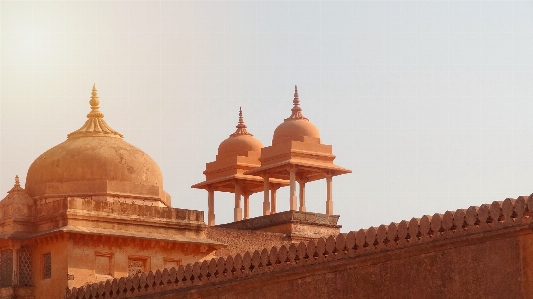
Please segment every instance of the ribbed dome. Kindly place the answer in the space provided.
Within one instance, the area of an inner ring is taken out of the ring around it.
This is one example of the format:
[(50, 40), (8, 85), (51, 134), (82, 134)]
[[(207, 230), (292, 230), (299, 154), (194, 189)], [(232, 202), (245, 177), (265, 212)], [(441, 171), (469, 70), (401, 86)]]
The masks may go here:
[(299, 97), (298, 93), (297, 86), (295, 86), (295, 90), (293, 104), (292, 113), (290, 117), (286, 119), (275, 129), (272, 142), (272, 145), (274, 145), (289, 141), (304, 141), (304, 137), (310, 137), (315, 138), (314, 142), (320, 143), (320, 134), (317, 128), (306, 118), (301, 113), (302, 109), (299, 105)]
[(218, 150), (217, 160), (238, 156), (248, 156), (248, 151), (253, 151), (260, 152), (263, 147), (262, 143), (246, 130), (246, 126), (244, 123), (242, 115), (242, 109), (240, 109), (239, 114), (239, 121), (236, 132), (232, 134), (219, 145)]
[(107, 192), (92, 188), (91, 182), (101, 181), (105, 183), (104, 190), (112, 188), (114, 194), (126, 194), (131, 197), (157, 195), (162, 188), (163, 182), (161, 170), (155, 161), (141, 150), (122, 139), (122, 135), (110, 128), (103, 120), (103, 115), (98, 109), (99, 100), (94, 86), (91, 101), (92, 111), (87, 115), (88, 119), (82, 128), (68, 135), (67, 140), (41, 154), (29, 167), (26, 179), (26, 191), (32, 197), (40, 196), (46, 193), (71, 194), (79, 194), (85, 192)]

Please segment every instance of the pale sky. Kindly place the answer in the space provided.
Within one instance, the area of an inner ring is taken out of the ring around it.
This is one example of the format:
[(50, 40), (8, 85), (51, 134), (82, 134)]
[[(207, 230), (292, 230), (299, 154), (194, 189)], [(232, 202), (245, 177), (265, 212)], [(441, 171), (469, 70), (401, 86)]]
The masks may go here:
[[(67, 135), (85, 123), (92, 84), (96, 82), (106, 123), (125, 136), (125, 140), (146, 152), (159, 164), (174, 207), (207, 211), (207, 192), (189, 187), (204, 180), (205, 163), (215, 160), (218, 145), (234, 131), (241, 105), (248, 130), (266, 146), (270, 145), (274, 128), (290, 115), (294, 85), (298, 85), (303, 114), (320, 129), (322, 143), (333, 145), (337, 165), (352, 169), (353, 173), (333, 178), (334, 213), (341, 215), (342, 232), (488, 203), (533, 193), (533, 1), (443, 1), (271, 2), (101, 1), (77, 2), (59, 1), (17, 2), (1, 1), (0, 156), (0, 194), (7, 194), (17, 173), (24, 184), (28, 167), (41, 153), (65, 140)], [(325, 180), (307, 184), (307, 211), (325, 213)], [(215, 193), (216, 223), (233, 221), (233, 194)], [(261, 215), (262, 192), (251, 196), (251, 217)], [(278, 210), (289, 209), (288, 188), (278, 190)]]

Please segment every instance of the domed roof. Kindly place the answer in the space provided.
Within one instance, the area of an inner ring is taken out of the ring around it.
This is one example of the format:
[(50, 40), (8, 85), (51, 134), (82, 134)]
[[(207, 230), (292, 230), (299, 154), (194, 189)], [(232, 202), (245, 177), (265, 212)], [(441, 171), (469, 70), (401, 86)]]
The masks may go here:
[(163, 185), (162, 173), (156, 162), (143, 151), (123, 140), (122, 135), (109, 127), (103, 119), (103, 115), (99, 110), (99, 102), (95, 86), (94, 85), (90, 102), (92, 111), (87, 115), (88, 120), (80, 129), (69, 134), (67, 140), (41, 154), (31, 165), (28, 171), (26, 181), (26, 190), (31, 197), (40, 196), (50, 192), (51, 185), (63, 184), (60, 194), (81, 194), (84, 185), (86, 190), (98, 193), (99, 189), (93, 191), (92, 186), (87, 187), (91, 182), (102, 181), (107, 182), (105, 188), (109, 189), (109, 184), (113, 185), (114, 193), (121, 194), (126, 194), (130, 196), (152, 194), (158, 194)]
[(8, 195), (2, 200), (0, 202), (0, 207), (3, 207), (7, 205), (17, 204), (30, 205), (34, 205), (34, 202), (32, 198), (28, 196), (28, 195), (25, 191), (20, 185), (19, 178), (17, 174), (15, 177), (15, 183), (13, 188), (8, 191)]
[(219, 145), (218, 150), (217, 160), (238, 156), (248, 156), (248, 151), (253, 151), (260, 152), (263, 147), (262, 143), (246, 130), (246, 126), (244, 123), (242, 115), (242, 109), (240, 109), (239, 114), (239, 121), (236, 132), (232, 134)]
[(298, 93), (297, 86), (295, 86), (295, 90), (293, 103), (294, 105), (292, 109), (291, 108), (292, 113), (290, 117), (286, 119), (275, 129), (272, 142), (272, 145), (274, 145), (289, 141), (304, 141), (304, 137), (310, 137), (315, 138), (316, 143), (320, 143), (320, 134), (318, 129), (306, 118), (301, 113), (302, 109), (299, 105), (299, 97)]

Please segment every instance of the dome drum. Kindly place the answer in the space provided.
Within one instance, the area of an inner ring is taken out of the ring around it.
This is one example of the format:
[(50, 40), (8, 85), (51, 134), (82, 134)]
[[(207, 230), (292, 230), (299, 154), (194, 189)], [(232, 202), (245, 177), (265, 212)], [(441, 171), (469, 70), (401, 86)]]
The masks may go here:
[[(54, 198), (67, 196), (72, 197), (90, 197), (95, 200), (112, 201), (117, 199), (128, 200), (161, 202), (165, 206), (170, 206), (170, 196), (160, 187), (151, 185), (135, 184), (124, 182), (100, 180), (84, 181), (66, 182), (58, 183), (54, 182), (32, 185), (32, 191), (36, 194), (35, 199)], [(159, 203), (155, 205), (161, 206)]]

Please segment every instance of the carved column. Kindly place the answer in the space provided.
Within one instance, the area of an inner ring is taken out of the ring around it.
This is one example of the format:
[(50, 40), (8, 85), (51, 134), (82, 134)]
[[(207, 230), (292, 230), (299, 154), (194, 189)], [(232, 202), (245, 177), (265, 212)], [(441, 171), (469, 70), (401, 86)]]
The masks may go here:
[(290, 209), (291, 211), (295, 211), (297, 207), (296, 185), (296, 173), (297, 169), (294, 165), (288, 169), (290, 174)]
[(331, 215), (333, 215), (333, 209), (332, 190), (332, 175), (328, 175), (326, 178), (327, 190), (326, 210), (326, 214)]
[(239, 182), (236, 181), (235, 184), (235, 201), (234, 216), (234, 220), (235, 222), (240, 221), (242, 220), (242, 216), (241, 199), (241, 188)]
[(270, 212), (270, 208), (269, 191), (270, 193), (269, 178), (270, 177), (268, 174), (264, 174), (263, 176), (264, 182), (264, 194), (263, 211), (263, 215), (270, 215), (271, 211)]
[(299, 183), (299, 200), (300, 202), (299, 211), (306, 212), (305, 199), (305, 187), (306, 181), (304, 180), (300, 180)]
[(214, 202), (214, 189), (210, 188), (208, 188), (208, 226), (214, 226), (215, 224)]
[(244, 192), (244, 219), (249, 219), (249, 198), (250, 194), (246, 192), (245, 194)]

